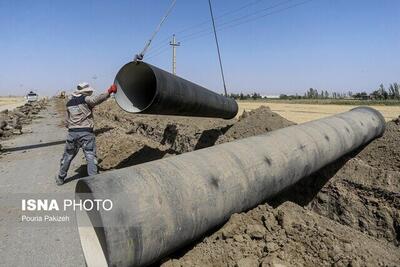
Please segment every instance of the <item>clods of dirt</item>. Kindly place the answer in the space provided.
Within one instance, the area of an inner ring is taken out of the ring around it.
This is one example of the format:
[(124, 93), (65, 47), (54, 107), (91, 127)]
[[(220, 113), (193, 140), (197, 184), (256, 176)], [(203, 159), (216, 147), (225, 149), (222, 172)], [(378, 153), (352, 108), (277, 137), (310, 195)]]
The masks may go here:
[(23, 126), (31, 123), (33, 119), (37, 117), (40, 110), (44, 109), (47, 105), (47, 101), (43, 98), (42, 100), (35, 102), (28, 103), (11, 111), (12, 110), (5, 110), (0, 113), (0, 139), (8, 138), (14, 135), (19, 135), (24, 133)]
[[(220, 229), (164, 260), (161, 264), (165, 266), (364, 266), (400, 266), (400, 124), (394, 121), (387, 123), (386, 131), (383, 136), (333, 163), (314, 174), (301, 180), (290, 188), (271, 199), (267, 204), (263, 204), (247, 212), (232, 215), (229, 221)], [(109, 101), (95, 109), (98, 154), (101, 170), (107, 170), (126, 167), (219, 144), (264, 133), (295, 124), (264, 107), (245, 113), (238, 119), (228, 120), (127, 114), (119, 109), (113, 101)]]
[(244, 114), (238, 119), (229, 120), (206, 118), (196, 118), (169, 116), (139, 115), (126, 113), (116, 106), (115, 102), (109, 101), (95, 108), (96, 128), (100, 168), (106, 170), (130, 166), (149, 161), (196, 150), (242, 138), (249, 137), (295, 124), (273, 112), (267, 107), (261, 107), (256, 110)]

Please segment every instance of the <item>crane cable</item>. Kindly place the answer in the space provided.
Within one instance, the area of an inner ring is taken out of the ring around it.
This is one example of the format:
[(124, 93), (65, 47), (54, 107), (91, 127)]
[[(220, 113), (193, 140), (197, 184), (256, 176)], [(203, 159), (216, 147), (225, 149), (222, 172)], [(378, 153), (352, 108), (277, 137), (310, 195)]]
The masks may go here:
[(167, 11), (161, 20), (157, 27), (153, 33), (151, 37), (146, 44), (143, 49), (140, 53), (135, 55), (134, 60), (135, 62), (143, 59), (145, 54), (150, 46), (153, 40), (159, 31), (160, 31), (161, 27), (169, 15), (172, 11), (175, 5), (177, 0), (173, 0)]
[(216, 30), (214, 17), (211, 2), (211, 0), (208, 0), (210, 13), (212, 21), (213, 28), (214, 34), (217, 50), (219, 61), (220, 68), (223, 84), (224, 89), (225, 97), (227, 97), (227, 92), (225, 80), (223, 68), (220, 52), (220, 51), (217, 34)]
[[(134, 63), (143, 59), (145, 54), (150, 46), (153, 40), (157, 34), (160, 30), (162, 25), (172, 11), (175, 5), (177, 0), (173, 0), (165, 15), (162, 18), (160, 22), (150, 38), (140, 53), (135, 55), (134, 59)], [(212, 8), (211, 0), (208, 0), (209, 8), (212, 21), (213, 30), (216, 44), (219, 62), (222, 80), (223, 81), (224, 93), (227, 98), (227, 92), (225, 79), (222, 62), (221, 58), (219, 45), (218, 38), (215, 25), (215, 21)]]

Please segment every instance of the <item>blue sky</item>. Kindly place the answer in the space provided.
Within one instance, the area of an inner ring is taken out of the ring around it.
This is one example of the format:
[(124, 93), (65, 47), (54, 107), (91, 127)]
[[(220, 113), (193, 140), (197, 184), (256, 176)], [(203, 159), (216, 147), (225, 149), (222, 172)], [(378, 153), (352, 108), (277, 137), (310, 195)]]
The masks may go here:
[[(227, 82), (228, 92), (259, 92), (266, 95), (302, 93), (310, 87), (339, 92), (373, 90), (381, 83), (400, 82), (400, 1), (392, 0), (285, 0), (213, 0), (214, 11), (219, 29), (220, 44)], [(52, 95), (61, 89), (70, 90), (80, 81), (87, 81), (101, 91), (111, 84), (119, 68), (132, 59), (133, 55), (141, 50), (169, 5), (170, 0), (82, 1), (30, 1), (0, 0), (0, 95), (20, 95), (33, 88), (42, 94)], [(178, 0), (175, 8), (154, 41), (153, 48), (145, 59), (149, 62), (166, 70), (171, 71), (171, 49), (168, 45), (170, 36), (176, 32), (178, 41), (183, 40), (177, 50), (177, 74), (218, 92), (223, 92), (215, 45), (213, 38), (207, 0)]]

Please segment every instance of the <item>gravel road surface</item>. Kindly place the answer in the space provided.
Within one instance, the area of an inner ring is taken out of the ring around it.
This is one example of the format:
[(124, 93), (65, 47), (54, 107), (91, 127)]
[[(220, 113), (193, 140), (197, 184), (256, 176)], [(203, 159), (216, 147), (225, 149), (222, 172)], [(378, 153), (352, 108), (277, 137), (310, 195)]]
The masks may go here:
[[(73, 223), (67, 224), (54, 223), (50, 226), (46, 224), (40, 224), (36, 225), (22, 222), (21, 198), (33, 196), (39, 197), (43, 194), (50, 194), (62, 196), (68, 196), (72, 198), (76, 181), (72, 181), (61, 186), (55, 185), (54, 176), (58, 170), (59, 163), (63, 150), (66, 130), (59, 126), (61, 119), (55, 110), (54, 102), (50, 102), (48, 109), (41, 111), (40, 115), (30, 126), (32, 133), (24, 134), (6, 141), (2, 141), (2, 145), (5, 152), (0, 153), (0, 196), (2, 203), (0, 211), (0, 234), (1, 238), (0, 249), (0, 266), (84, 266), (85, 262), (81, 249), (77, 229)], [(82, 152), (79, 152), (71, 166), (69, 175), (76, 178), (80, 176), (77, 170), (84, 161)], [(5, 204), (14, 200), (19, 203), (19, 207)]]

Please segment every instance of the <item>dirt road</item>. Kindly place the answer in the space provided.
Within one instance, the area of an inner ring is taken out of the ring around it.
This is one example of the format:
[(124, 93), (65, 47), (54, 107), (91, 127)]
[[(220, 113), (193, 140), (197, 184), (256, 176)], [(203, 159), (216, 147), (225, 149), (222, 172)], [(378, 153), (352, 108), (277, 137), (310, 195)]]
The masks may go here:
[[(52, 102), (47, 110), (41, 111), (40, 118), (34, 121), (32, 125), (26, 126), (32, 128), (32, 133), (21, 135), (1, 143), (7, 151), (0, 154), (0, 196), (3, 204), (0, 210), (0, 265), (13, 266), (84, 266), (84, 259), (80, 247), (79, 238), (76, 227), (55, 225), (55, 227), (22, 225), (21, 220), (21, 209), (4, 206), (4, 201), (12, 198), (31, 197), (33, 193), (50, 193), (73, 196), (75, 181), (70, 182), (60, 187), (55, 185), (54, 176), (57, 172), (60, 158), (63, 151), (63, 146), (66, 134), (65, 129), (59, 127), (60, 117), (56, 113), (54, 105)], [(71, 166), (69, 176), (80, 177), (76, 170), (83, 161), (81, 151)]]

